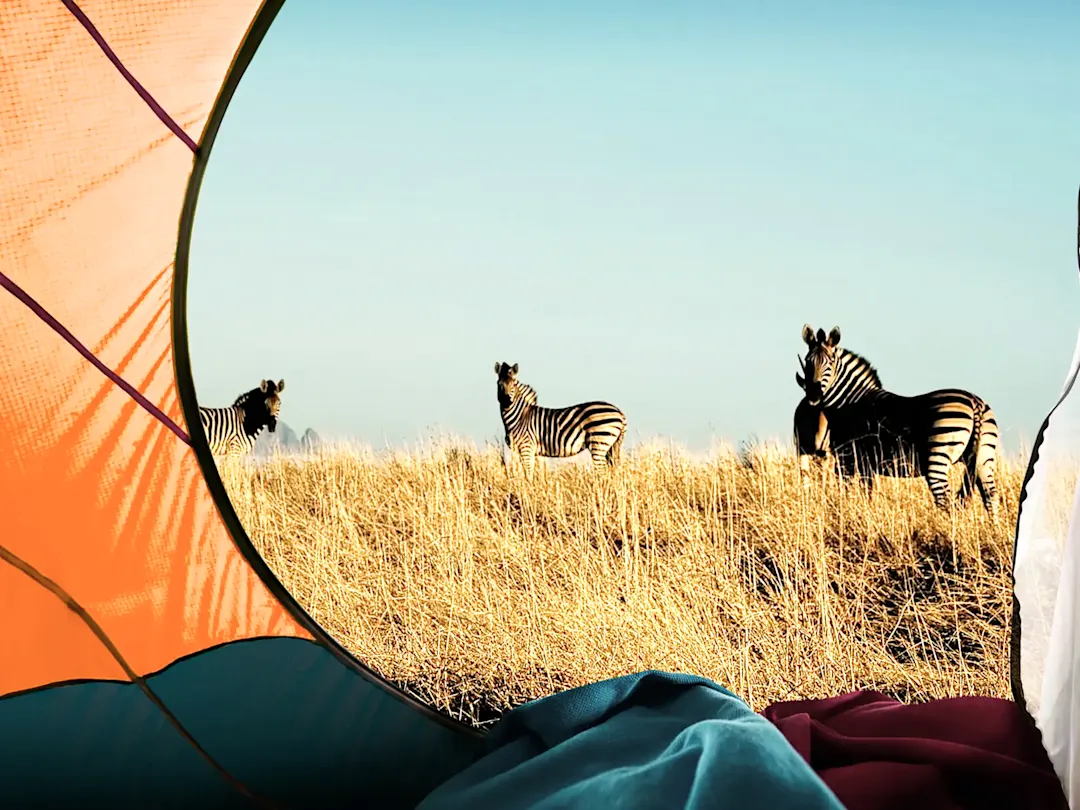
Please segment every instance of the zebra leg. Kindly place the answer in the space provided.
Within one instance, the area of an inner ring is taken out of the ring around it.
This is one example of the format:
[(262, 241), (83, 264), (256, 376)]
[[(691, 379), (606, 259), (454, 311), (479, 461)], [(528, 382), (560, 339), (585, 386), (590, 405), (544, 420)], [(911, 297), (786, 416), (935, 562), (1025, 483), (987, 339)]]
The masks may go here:
[(593, 465), (595, 470), (605, 469), (612, 465), (610, 461), (611, 452), (616, 446), (618, 442), (617, 437), (614, 443), (609, 443), (610, 436), (604, 435), (595, 435), (589, 437), (587, 441), (589, 450)]
[(943, 510), (948, 511), (950, 507), (950, 487), (948, 479), (949, 459), (942, 454), (936, 454), (931, 456), (927, 466), (925, 477), (936, 506)]
[(843, 476), (838, 459), (834, 456), (829, 454), (822, 458), (809, 454), (800, 454), (798, 458), (800, 483), (803, 490), (809, 490), (814, 484), (816, 480), (820, 482), (824, 472), (830, 470), (829, 462), (832, 462), (831, 471), (838, 476)]
[(965, 463), (963, 475), (960, 487), (956, 495), (956, 499), (960, 507), (965, 509), (968, 504), (974, 487), (972, 483), (974, 474)]
[[(952, 505), (949, 473), (953, 465), (966, 460), (967, 455), (974, 452), (974, 447), (978, 444), (980, 432), (979, 402), (968, 399), (966, 406), (971, 409), (969, 414), (965, 414), (965, 404), (954, 397), (952, 402), (943, 397), (933, 409), (933, 415), (925, 435), (925, 476), (937, 507), (948, 513)], [(965, 488), (962, 483), (959, 495), (963, 498), (970, 494), (970, 484)], [(967, 476), (967, 467), (965, 463), (965, 480)]]
[(503, 460), (503, 464), (508, 479), (512, 479), (518, 466), (524, 469), (524, 453), (526, 448), (514, 444), (508, 443), (504, 449)]
[(999, 505), (997, 497), (995, 475), (999, 435), (995, 415), (987, 404), (981, 418), (980, 433), (975, 455), (975, 479), (986, 510), (996, 517), (998, 513)]
[(977, 486), (984, 507), (987, 512), (996, 517), (998, 513), (998, 504), (996, 496), (996, 484), (994, 476), (994, 457), (979, 459), (978, 453), (973, 453), (965, 461), (963, 481), (958, 497), (960, 504), (965, 507), (970, 500), (973, 491)]
[(996, 460), (994, 456), (995, 448), (987, 448), (981, 445), (973, 460), (971, 475), (977, 486), (983, 503), (984, 509), (994, 517), (998, 516), (999, 506), (997, 496), (995, 474)]
[(957, 500), (961, 507), (966, 507), (971, 497), (976, 482), (977, 474), (977, 461), (975, 452), (967, 452), (963, 459), (963, 473), (962, 482), (957, 494)]
[(994, 473), (995, 462), (993, 458), (977, 466), (976, 481), (985, 508), (992, 516), (997, 517), (999, 510)]
[(609, 466), (613, 467), (619, 462), (620, 458), (621, 447), (625, 434), (625, 425), (617, 437), (615, 441), (608, 450), (606, 456), (606, 461)]
[(810, 475), (810, 455), (799, 455), (798, 459), (799, 463), (799, 477), (801, 486), (805, 490), (810, 488), (811, 484)]
[(536, 464), (536, 448), (530, 445), (520, 448), (519, 453), (526, 479), (530, 484), (534, 479), (534, 475)]
[(863, 472), (860, 477), (861, 477), (865, 487), (868, 502), (872, 502), (876, 491), (876, 475), (872, 472)]

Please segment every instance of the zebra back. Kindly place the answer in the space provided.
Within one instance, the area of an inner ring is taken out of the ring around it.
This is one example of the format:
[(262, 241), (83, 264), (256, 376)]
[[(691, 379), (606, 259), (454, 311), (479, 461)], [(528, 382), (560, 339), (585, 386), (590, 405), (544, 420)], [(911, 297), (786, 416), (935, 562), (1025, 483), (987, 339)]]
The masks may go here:
[(605, 401), (589, 401), (560, 408), (550, 408), (542, 406), (532, 406), (528, 412), (530, 434), (534, 435), (541, 455), (556, 457), (574, 455), (582, 450), (589, 442), (604, 442), (613, 444), (622, 438), (627, 424), (626, 416), (617, 406)]

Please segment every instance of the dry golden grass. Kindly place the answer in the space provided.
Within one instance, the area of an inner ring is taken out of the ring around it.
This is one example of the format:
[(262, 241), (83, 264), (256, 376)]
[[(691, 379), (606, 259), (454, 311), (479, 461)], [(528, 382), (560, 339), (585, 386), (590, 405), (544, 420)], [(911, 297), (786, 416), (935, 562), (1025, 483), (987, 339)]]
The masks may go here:
[(628, 453), (614, 475), (597, 477), (586, 465), (550, 463), (530, 488), (517, 470), (508, 481), (498, 449), (477, 450), (449, 442), (426, 451), (382, 457), (360, 450), (332, 449), (307, 460), (281, 457), (262, 463), (221, 463), (222, 473), (235, 507), (256, 546), (296, 599), (343, 645), (385, 678), (453, 716), (482, 725), (520, 702), (595, 680), (649, 668), (694, 672), (726, 685), (758, 709), (778, 700), (825, 696), (859, 688), (875, 688), (908, 701), (962, 694), (1008, 695), (1008, 621), (1011, 604), (1010, 564), (1024, 457), (999, 464), (1000, 517), (995, 521), (975, 501), (950, 516), (935, 511), (924, 481), (881, 479), (870, 500), (863, 488), (820, 470), (804, 490), (792, 452), (775, 446), (699, 459), (653, 446)]

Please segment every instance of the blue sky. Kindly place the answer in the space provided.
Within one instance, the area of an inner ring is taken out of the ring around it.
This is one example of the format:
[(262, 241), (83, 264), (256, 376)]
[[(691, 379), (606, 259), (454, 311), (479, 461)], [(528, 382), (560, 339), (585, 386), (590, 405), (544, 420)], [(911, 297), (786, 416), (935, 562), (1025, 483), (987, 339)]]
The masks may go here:
[(716, 439), (787, 438), (799, 391), (794, 380), (802, 324), (842, 327), (843, 343), (875, 362), (888, 389), (909, 395), (948, 385), (969, 388), (992, 403), (1009, 452), (1031, 438), (1056, 399), (1073, 353), (1080, 311), (1076, 253), (1076, 196), (1080, 178), (1080, 55), (1072, 39), (1080, 18), (1076, 3), (1019, 4), (959, 2), (679, 3), (346, 2), (288, 1), (235, 93), (209, 164), (195, 221), (188, 296), (192, 364), (201, 404), (225, 404), (266, 376), (286, 379), (282, 418), (294, 427), (383, 446), (447, 431), (481, 441), (501, 436), (492, 364), (515, 361), (546, 405), (602, 398), (629, 413), (629, 443), (662, 436), (701, 450)]

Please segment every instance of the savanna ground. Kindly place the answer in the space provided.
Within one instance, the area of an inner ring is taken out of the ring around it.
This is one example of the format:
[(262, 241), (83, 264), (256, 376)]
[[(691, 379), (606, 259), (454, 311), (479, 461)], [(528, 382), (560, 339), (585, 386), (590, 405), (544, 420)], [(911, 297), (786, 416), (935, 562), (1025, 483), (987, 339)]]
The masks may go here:
[(987, 516), (978, 500), (951, 515), (936, 512), (923, 480), (881, 479), (873, 494), (820, 468), (804, 489), (792, 450), (771, 445), (697, 459), (658, 446), (625, 453), (621, 468), (599, 480), (586, 465), (549, 462), (532, 488), (504, 473), (499, 448), (478, 450), (450, 442), (421, 451), (384, 455), (339, 447), (305, 459), (280, 457), (258, 464), (221, 462), (221, 472), (237, 512), (258, 550), (301, 605), (362, 662), (415, 696), (464, 721), (484, 725), (521, 702), (596, 680), (649, 668), (693, 672), (726, 685), (758, 710), (773, 702), (873, 687), (907, 702), (963, 694), (1007, 696), (1012, 543), (1026, 455), (999, 461), (1000, 517)]

